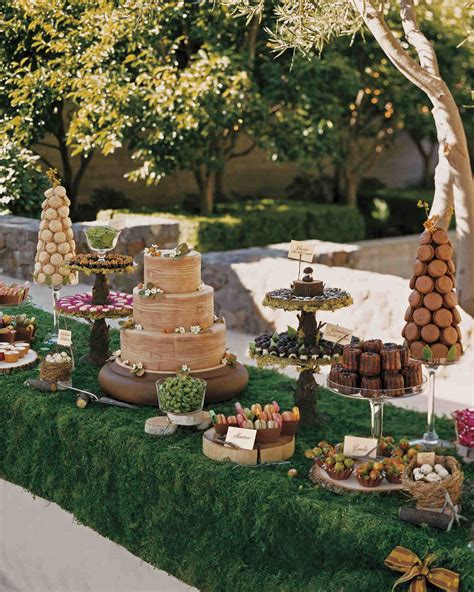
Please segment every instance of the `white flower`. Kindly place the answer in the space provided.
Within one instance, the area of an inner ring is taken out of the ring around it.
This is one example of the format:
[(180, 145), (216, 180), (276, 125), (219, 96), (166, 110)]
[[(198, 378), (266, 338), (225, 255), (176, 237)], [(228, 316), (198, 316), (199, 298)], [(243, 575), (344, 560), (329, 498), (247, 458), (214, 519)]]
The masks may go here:
[(172, 258), (178, 257), (177, 256), (177, 252), (175, 249), (173, 250), (169, 253), (169, 257)]
[(204, 282), (200, 282), (202, 283), (197, 287), (197, 291), (201, 291), (204, 290), (205, 286)]
[(180, 326), (180, 327), (175, 328), (175, 333), (179, 333), (184, 334), (186, 331), (184, 327)]
[(139, 370), (143, 368), (143, 364), (140, 362), (136, 363), (134, 363), (132, 367), (135, 370)]
[(214, 315), (214, 320), (213, 318), (214, 322), (218, 322), (219, 318), (217, 315)]
[(114, 356), (119, 357), (120, 357), (121, 353), (121, 350), (119, 349), (114, 352), (113, 353)]
[(190, 369), (188, 365), (185, 364), (181, 366), (181, 371), (184, 372), (190, 372)]
[(136, 325), (135, 323), (135, 329), (138, 330), (143, 330), (143, 326), (141, 324), (137, 323)]
[(129, 360), (122, 360), (122, 361), (124, 365), (128, 365), (130, 364)]
[(149, 289), (146, 289), (144, 293), (145, 296), (150, 296), (152, 293), (153, 292)]
[(199, 334), (201, 332), (201, 328), (200, 325), (194, 325), (190, 327), (190, 332), (194, 334)]
[(68, 356), (69, 355), (65, 352), (61, 352), (61, 356), (65, 357), (66, 359)]

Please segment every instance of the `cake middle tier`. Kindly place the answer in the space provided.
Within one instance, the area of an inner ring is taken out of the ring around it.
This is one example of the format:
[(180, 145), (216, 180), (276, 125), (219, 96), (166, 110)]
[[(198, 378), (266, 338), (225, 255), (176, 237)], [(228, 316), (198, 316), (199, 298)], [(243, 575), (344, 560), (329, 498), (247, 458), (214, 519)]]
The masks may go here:
[(171, 294), (160, 294), (155, 297), (144, 297), (139, 295), (139, 289), (135, 288), (133, 292), (133, 317), (135, 322), (141, 325), (146, 330), (153, 330), (157, 331), (172, 330), (183, 326), (187, 332), (193, 326), (199, 325), (203, 330), (212, 326), (214, 322), (214, 289), (209, 286), (204, 286), (202, 290), (189, 293)]
[(196, 334), (186, 333), (182, 334), (178, 333), (169, 334), (144, 330), (128, 329), (120, 331), (121, 341), (121, 359), (132, 364), (141, 362), (145, 370), (176, 372), (180, 370), (182, 365), (186, 365), (192, 370), (198, 370), (212, 368), (221, 365), (226, 348), (226, 329), (224, 323), (215, 323), (209, 330)]

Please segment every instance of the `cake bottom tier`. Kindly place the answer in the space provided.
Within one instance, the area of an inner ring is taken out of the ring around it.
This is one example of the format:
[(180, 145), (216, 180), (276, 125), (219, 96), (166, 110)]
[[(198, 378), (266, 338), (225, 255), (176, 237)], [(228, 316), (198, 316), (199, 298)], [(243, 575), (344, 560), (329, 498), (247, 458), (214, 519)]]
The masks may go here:
[[(106, 364), (99, 373), (99, 383), (102, 389), (107, 395), (126, 402), (141, 405), (159, 406), (155, 382), (159, 379), (174, 375), (170, 373), (146, 373), (141, 377), (137, 377), (115, 360)], [(224, 364), (210, 370), (191, 372), (191, 376), (204, 379), (207, 383), (205, 405), (210, 405), (215, 403), (229, 400), (239, 395), (247, 386), (249, 377), (246, 368), (239, 363), (232, 365)]]
[(165, 372), (176, 372), (184, 365), (188, 366), (192, 371), (213, 368), (221, 365), (226, 348), (226, 331), (224, 323), (215, 323), (211, 328), (198, 334), (186, 333), (174, 333), (170, 334), (159, 332), (143, 330), (127, 329), (121, 331), (121, 359), (126, 360), (130, 363), (142, 363), (145, 370)]

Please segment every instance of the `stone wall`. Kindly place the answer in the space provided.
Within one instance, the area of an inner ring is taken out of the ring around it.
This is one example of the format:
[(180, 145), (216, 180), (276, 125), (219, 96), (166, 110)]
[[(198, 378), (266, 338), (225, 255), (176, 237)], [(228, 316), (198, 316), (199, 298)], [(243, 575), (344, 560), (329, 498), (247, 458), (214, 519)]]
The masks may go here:
[[(35, 255), (39, 225), (39, 221), (27, 218), (12, 216), (0, 216), (0, 270), (9, 275), (26, 280), (31, 279)], [(134, 279), (129, 279), (125, 276), (113, 276), (112, 285), (117, 288), (127, 288), (138, 283), (137, 277), (142, 277), (143, 250), (145, 246), (155, 243), (167, 248), (176, 246), (179, 236), (179, 223), (168, 219), (135, 216), (127, 225), (120, 235), (117, 247), (117, 252), (130, 255), (140, 264)], [(88, 252), (83, 230), (89, 225), (95, 223), (76, 223), (72, 225), (77, 245), (77, 252)], [(81, 280), (90, 284), (92, 279), (82, 275)]]

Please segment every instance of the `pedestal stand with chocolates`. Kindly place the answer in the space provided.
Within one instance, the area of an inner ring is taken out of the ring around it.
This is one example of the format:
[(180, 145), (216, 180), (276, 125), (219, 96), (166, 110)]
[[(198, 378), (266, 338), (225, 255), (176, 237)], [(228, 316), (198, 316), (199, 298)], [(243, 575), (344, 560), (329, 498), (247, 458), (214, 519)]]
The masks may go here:
[(295, 394), (295, 403), (301, 410), (301, 421), (308, 424), (316, 418), (316, 401), (315, 394), (317, 386), (314, 376), (322, 365), (328, 365), (337, 360), (342, 352), (342, 347), (338, 344), (324, 340), (322, 330), (324, 323), (317, 322), (315, 314), (319, 311), (332, 311), (351, 305), (353, 301), (349, 293), (341, 289), (325, 287), (322, 281), (313, 279), (311, 267), (306, 267), (303, 278), (295, 280), (290, 288), (277, 289), (266, 294), (262, 304), (267, 307), (289, 311), (299, 311), (297, 316), (299, 323), (297, 329), (288, 328), (288, 332), (260, 335), (249, 346), (250, 356), (256, 360), (258, 366), (296, 366), (300, 371)]
[(380, 441), (383, 435), (383, 412), (385, 402), (393, 398), (406, 398), (418, 395), (425, 391), (427, 382), (423, 376), (421, 362), (410, 360), (408, 347), (392, 343), (384, 343), (379, 339), (372, 339), (344, 346), (341, 363), (333, 364), (327, 382), (328, 388), (335, 394), (353, 399), (368, 400), (371, 408), (371, 437)]

